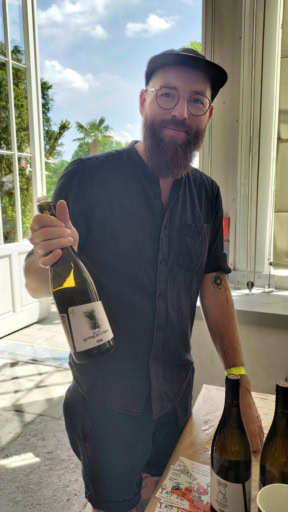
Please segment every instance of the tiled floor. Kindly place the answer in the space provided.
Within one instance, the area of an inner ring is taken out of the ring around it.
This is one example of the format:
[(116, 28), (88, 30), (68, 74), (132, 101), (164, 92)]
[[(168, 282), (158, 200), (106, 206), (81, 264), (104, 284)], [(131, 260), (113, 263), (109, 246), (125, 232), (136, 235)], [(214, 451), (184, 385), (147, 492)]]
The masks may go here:
[(64, 394), (71, 381), (71, 371), (65, 368), (68, 356), (67, 343), (55, 307), (52, 307), (51, 313), (46, 319), (10, 335), (0, 340), (0, 500), (0, 512), (28, 512), (36, 510), (40, 512), (87, 512), (91, 510), (84, 497), (80, 463), (71, 450), (65, 430), (62, 409)]
[(67, 350), (67, 343), (62, 326), (59, 320), (59, 316), (57, 312), (56, 307), (52, 304), (50, 313), (48, 317), (40, 321), (25, 328), (10, 334), (1, 340), (5, 340), (16, 341), (24, 343), (32, 344), (65, 350)]
[(23, 361), (37, 363), (61, 368), (68, 368), (68, 361), (69, 351), (68, 346), (58, 314), (54, 305), (52, 305), (51, 311), (48, 317), (40, 321), (25, 328), (10, 334), (0, 340), (1, 357), (18, 361)]

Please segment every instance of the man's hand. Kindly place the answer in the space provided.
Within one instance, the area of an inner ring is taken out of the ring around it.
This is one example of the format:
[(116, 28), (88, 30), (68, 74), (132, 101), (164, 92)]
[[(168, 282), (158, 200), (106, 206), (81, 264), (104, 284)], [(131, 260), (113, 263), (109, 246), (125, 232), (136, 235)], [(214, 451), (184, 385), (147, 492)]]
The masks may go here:
[(31, 234), (30, 241), (34, 248), (34, 254), (36, 255), (39, 266), (46, 268), (58, 261), (62, 254), (61, 248), (72, 246), (77, 251), (79, 241), (79, 237), (78, 233), (71, 223), (68, 208), (66, 202), (61, 199), (56, 206), (56, 217), (49, 216), (44, 214), (38, 214), (34, 216), (31, 226)]
[(240, 380), (240, 396), (241, 410), (242, 416), (246, 429), (250, 441), (252, 452), (260, 452), (263, 444), (264, 437), (264, 433), (261, 420), (253, 399), (251, 392), (250, 382), (246, 375), (241, 375)]

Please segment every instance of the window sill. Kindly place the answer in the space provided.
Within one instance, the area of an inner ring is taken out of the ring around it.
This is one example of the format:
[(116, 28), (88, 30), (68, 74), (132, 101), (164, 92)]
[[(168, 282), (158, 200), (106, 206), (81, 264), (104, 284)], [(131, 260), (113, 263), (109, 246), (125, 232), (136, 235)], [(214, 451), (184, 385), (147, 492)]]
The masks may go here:
[(288, 316), (288, 291), (280, 290), (266, 292), (261, 288), (254, 288), (250, 294), (247, 290), (231, 290), (234, 302), (235, 309), (241, 311), (247, 311), (280, 315)]
[[(284, 290), (278, 290), (270, 292), (264, 292), (263, 288), (254, 288), (250, 294), (247, 289), (236, 290), (231, 288), (235, 308), (239, 321), (254, 324), (273, 327), (274, 326), (286, 328), (288, 327), (288, 291)], [(202, 315), (199, 298), (197, 304), (196, 318), (198, 319), (202, 318)]]

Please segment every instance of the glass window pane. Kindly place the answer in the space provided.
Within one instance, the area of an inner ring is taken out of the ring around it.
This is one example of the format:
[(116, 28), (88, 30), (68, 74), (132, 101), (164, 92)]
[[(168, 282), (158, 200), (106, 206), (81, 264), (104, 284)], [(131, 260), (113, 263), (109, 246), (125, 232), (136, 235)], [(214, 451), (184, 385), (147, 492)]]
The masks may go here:
[(6, 56), (5, 42), (4, 29), (3, 9), (3, 2), (4, 1), (0, 0), (0, 54)]
[(7, 68), (6, 63), (0, 62), (0, 150), (11, 150), (10, 120), (9, 117), (9, 104), (8, 89), (7, 72)]
[(15, 55), (17, 58), (17, 62), (25, 63), (24, 44), (23, 21), (22, 4), (22, 0), (8, 0), (8, 11), (10, 32), (11, 58), (15, 60)]
[(32, 176), (31, 159), (26, 157), (27, 158), (19, 158), (18, 166), (19, 172), (20, 191), (21, 203), (22, 230), (24, 239), (30, 237), (30, 227), (32, 219), (33, 213), (33, 206), (32, 183)]
[(14, 99), (14, 103), (16, 123), (16, 132), (17, 146), (18, 152), (30, 153), (29, 123), (28, 106), (27, 89), (26, 74), (25, 70), (17, 68), (14, 65), (12, 69), (13, 73), (13, 81)]
[(0, 196), (2, 215), (2, 220), (4, 243), (11, 243), (17, 241), (16, 218), (15, 204), (14, 189), (14, 181), (13, 170), (12, 157), (0, 154)]

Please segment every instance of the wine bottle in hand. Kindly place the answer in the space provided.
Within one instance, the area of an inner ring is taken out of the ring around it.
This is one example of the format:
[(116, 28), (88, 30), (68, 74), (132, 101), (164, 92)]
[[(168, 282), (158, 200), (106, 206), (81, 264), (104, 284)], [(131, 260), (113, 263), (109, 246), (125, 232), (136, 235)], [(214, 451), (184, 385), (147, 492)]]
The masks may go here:
[[(112, 331), (101, 301), (100, 300), (94, 282), (73, 247), (61, 248), (62, 254), (59, 260), (50, 267), (50, 279), (51, 289), (70, 348), (72, 355), (76, 362), (80, 363), (84, 363), (112, 351), (115, 344)], [(52, 204), (44, 195), (37, 200), (38, 213), (55, 216), (55, 212)]]
[(210, 495), (211, 509), (215, 512), (250, 512), (251, 500), (251, 450), (249, 441), (241, 415), (240, 404), (240, 377), (237, 375), (230, 375), (226, 377), (226, 387), (224, 411), (216, 430), (213, 438), (211, 450), (211, 482)]
[(265, 440), (262, 450), (260, 460), (260, 478), (259, 487), (261, 488), (269, 484), (280, 483), (288, 485), (288, 382), (284, 381), (279, 381), (276, 385), (276, 400), (274, 417), (270, 428)]

